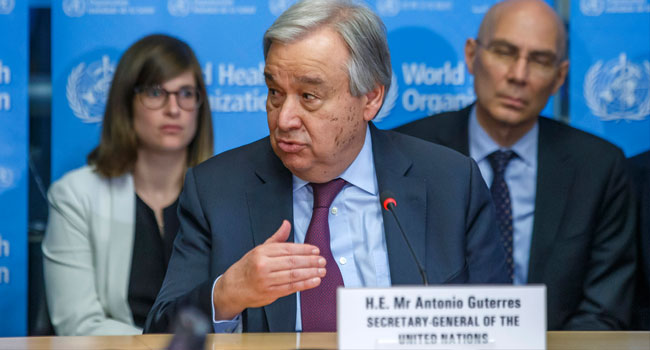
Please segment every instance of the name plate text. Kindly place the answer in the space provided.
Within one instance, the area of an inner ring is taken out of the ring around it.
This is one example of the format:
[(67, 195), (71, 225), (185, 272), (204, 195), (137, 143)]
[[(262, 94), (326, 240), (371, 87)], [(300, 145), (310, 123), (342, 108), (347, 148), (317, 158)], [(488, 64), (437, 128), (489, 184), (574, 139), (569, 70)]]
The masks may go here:
[(337, 293), (337, 324), (339, 349), (497, 349), (540, 350), (546, 349), (546, 286), (528, 286), (477, 286), (362, 288), (339, 288)]

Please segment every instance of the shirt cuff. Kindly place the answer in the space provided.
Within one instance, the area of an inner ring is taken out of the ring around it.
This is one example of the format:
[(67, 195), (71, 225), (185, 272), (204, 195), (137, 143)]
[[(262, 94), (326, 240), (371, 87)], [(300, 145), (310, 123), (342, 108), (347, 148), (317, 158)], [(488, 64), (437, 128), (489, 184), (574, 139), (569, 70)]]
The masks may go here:
[(213, 328), (215, 333), (242, 333), (242, 328), (241, 313), (231, 320), (215, 320), (214, 295), (214, 289), (216, 285), (216, 282), (220, 279), (222, 275), (219, 275), (215, 280), (212, 287), (211, 299), (211, 303)]

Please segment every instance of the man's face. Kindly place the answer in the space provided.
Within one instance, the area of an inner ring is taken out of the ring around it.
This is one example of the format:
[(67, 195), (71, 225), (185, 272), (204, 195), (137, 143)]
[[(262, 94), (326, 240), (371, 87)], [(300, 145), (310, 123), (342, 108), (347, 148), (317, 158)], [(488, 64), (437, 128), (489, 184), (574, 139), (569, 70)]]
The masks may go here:
[(372, 119), (379, 109), (383, 95), (383, 87), (379, 87), (365, 95), (356, 98), (350, 94), (348, 71), (346, 66), (349, 56), (347, 47), (338, 34), (328, 28), (322, 28), (295, 42), (287, 44), (274, 42), (271, 46), (266, 57), (265, 75), (268, 88), (267, 113), (271, 144), (274, 151), (288, 169), (295, 175), (304, 180), (312, 182), (326, 182), (340, 175), (355, 159), (364, 142), (367, 122)]
[(555, 20), (547, 13), (539, 14), (529, 8), (508, 9), (495, 18), (495, 22), (480, 41), (471, 39), (467, 41), (465, 51), (468, 68), (475, 78), (474, 87), (477, 97), (477, 112), (480, 118), (488, 118), (488, 122), (515, 127), (532, 127), (537, 117), (546, 104), (550, 96), (563, 84), (568, 68), (568, 61), (560, 62), (558, 47), (558, 37), (560, 33)]

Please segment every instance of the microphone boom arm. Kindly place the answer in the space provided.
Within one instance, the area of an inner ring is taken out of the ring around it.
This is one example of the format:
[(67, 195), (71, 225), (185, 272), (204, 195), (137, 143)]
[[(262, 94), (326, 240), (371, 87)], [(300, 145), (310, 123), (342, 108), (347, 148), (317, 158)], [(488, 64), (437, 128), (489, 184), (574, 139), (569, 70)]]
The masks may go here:
[(415, 253), (408, 239), (394, 210), (395, 206), (396, 206), (396, 202), (393, 198), (389, 197), (384, 200), (382, 204), (383, 207), (390, 212), (391, 212), (398, 226), (400, 232), (416, 264), (422, 279), (424, 286), (428, 286), (428, 282), (427, 278), (426, 273), (423, 266), (420, 262)]

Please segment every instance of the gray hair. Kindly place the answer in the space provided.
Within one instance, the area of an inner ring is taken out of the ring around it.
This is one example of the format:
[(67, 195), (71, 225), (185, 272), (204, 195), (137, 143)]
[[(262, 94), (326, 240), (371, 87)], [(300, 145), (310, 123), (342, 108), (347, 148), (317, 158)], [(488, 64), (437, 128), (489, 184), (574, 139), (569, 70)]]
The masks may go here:
[(339, 34), (348, 46), (350, 57), (347, 65), (350, 83), (349, 87), (351, 95), (358, 97), (368, 93), (378, 85), (384, 85), (387, 92), (390, 86), (392, 72), (386, 34), (386, 29), (382, 21), (376, 14), (366, 7), (349, 0), (303, 0), (298, 2), (281, 14), (266, 32), (263, 39), (264, 56), (266, 60), (272, 42), (288, 43), (295, 42), (312, 32), (328, 25)]

